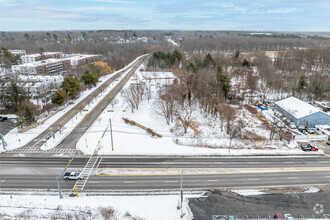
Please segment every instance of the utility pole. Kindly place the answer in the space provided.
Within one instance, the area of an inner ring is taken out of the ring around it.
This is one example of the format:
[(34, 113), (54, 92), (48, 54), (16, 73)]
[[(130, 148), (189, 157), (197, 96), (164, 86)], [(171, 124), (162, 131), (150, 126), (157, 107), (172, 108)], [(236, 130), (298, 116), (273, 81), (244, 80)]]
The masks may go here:
[(183, 184), (183, 169), (181, 169), (181, 176), (180, 191), (180, 201), (178, 209), (179, 207), (181, 211), (181, 213), (180, 217), (182, 218), (185, 214), (184, 212), (183, 214), (183, 206), (182, 208), (183, 204), (182, 205), (183, 201), (183, 192), (182, 188)]
[(113, 143), (113, 139), (112, 130), (111, 117), (109, 120), (110, 124), (110, 128), (111, 140), (112, 151), (114, 151)]
[(60, 175), (56, 177), (57, 184), (59, 192), (59, 198), (63, 199), (61, 198), (63, 198), (62, 192), (60, 186), (60, 181), (59, 181), (61, 177), (62, 177), (64, 173), (67, 169), (68, 167), (71, 163), (75, 157), (76, 155), (76, 153), (74, 153), (74, 155), (70, 161), (69, 159), (69, 163), (65, 166), (64, 167), (64, 168)]

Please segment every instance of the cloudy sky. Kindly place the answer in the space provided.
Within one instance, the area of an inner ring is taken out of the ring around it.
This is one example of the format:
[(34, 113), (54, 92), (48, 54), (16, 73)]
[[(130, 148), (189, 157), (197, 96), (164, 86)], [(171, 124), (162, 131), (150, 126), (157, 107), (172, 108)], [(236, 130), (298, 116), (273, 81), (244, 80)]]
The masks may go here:
[(0, 31), (58, 30), (79, 29), (159, 29), (192, 30), (246, 30), (269, 31), (330, 31), (330, 0), (0, 0)]

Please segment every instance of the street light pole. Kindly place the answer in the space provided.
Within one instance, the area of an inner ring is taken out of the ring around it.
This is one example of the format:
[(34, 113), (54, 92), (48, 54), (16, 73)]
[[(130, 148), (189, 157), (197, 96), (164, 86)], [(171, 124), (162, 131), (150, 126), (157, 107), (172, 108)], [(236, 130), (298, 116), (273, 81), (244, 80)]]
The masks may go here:
[(60, 186), (60, 182), (59, 180), (64, 173), (67, 169), (69, 165), (70, 165), (74, 158), (75, 158), (76, 154), (74, 152), (74, 155), (70, 161), (69, 159), (69, 162), (64, 168), (60, 175), (56, 177), (57, 184), (59, 192), (59, 198), (63, 198), (62, 192)]
[(111, 117), (109, 120), (110, 124), (110, 128), (111, 140), (112, 151), (114, 151), (113, 143), (113, 139), (112, 130)]

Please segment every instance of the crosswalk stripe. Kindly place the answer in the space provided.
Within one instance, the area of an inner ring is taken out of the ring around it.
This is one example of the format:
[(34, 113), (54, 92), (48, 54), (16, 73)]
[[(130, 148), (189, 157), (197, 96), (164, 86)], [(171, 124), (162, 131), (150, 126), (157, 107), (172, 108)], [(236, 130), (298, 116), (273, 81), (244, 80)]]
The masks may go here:
[(22, 148), (24, 149), (15, 149), (6, 151), (5, 153), (74, 153), (77, 151), (74, 149), (52, 149), (48, 150), (34, 149), (26, 149)]

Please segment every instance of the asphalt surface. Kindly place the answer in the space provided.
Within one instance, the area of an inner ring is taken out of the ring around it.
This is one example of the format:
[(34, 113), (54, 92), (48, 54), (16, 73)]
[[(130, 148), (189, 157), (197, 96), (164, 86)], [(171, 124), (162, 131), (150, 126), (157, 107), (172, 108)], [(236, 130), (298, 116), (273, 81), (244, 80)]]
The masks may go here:
[[(183, 187), (186, 189), (201, 189), (237, 187), (294, 185), (325, 184), (330, 184), (330, 173), (329, 169), (325, 171), (318, 170), (321, 168), (330, 168), (330, 157), (301, 157), (293, 158), (279, 157), (277, 158), (150, 158), (99, 158), (85, 186), (84, 190), (89, 191), (95, 190), (100, 191), (125, 190), (160, 190), (179, 189), (180, 185), (180, 175), (162, 175), (164, 174), (152, 175), (104, 176), (96, 176), (96, 171), (101, 168), (177, 168), (221, 168), (225, 169), (236, 168), (247, 168), (252, 169), (251, 173), (216, 174), (210, 175), (184, 175), (183, 180)], [(0, 188), (5, 189), (57, 189), (55, 178), (63, 170), (63, 166), (67, 163), (69, 158), (29, 158), (1, 157), (0, 166), (1, 175), (0, 182)], [(89, 158), (75, 158), (68, 170), (69, 171), (82, 171)], [(292, 172), (288, 171), (274, 172), (270, 170), (275, 167), (281, 168), (294, 167), (308, 167), (309, 171)], [(75, 181), (63, 181), (62, 189), (72, 189)], [(254, 168), (265, 168), (270, 169), (266, 172), (259, 173), (253, 171)]]
[[(106, 95), (95, 108), (89, 112), (87, 116), (75, 127), (68, 137), (67, 137), (56, 147), (61, 149), (74, 148), (76, 147), (76, 144), (80, 138), (84, 133), (91, 125), (97, 118), (120, 90), (134, 73), (145, 58), (142, 58), (138, 60), (131, 66), (132, 68), (126, 76), (119, 82), (117, 86)], [(77, 104), (69, 111), (50, 126), (46, 129), (39, 135), (24, 146), (20, 149), (39, 149), (43, 145), (45, 140), (47, 140), (52, 137), (52, 134), (57, 132), (68, 122), (77, 114), (81, 111), (101, 93), (113, 82), (125, 72), (128, 70), (123, 70), (103, 83), (101, 86), (96, 89), (89, 95)]]
[(16, 127), (16, 119), (8, 119), (2, 122), (0, 122), (0, 133), (4, 135), (5, 135), (11, 130)]
[(270, 194), (246, 196), (239, 195), (233, 192), (227, 191), (220, 191), (214, 190), (207, 193), (205, 197), (193, 198), (189, 198), (189, 206), (193, 214), (194, 220), (219, 219), (227, 219), (230, 215), (240, 219), (254, 218), (257, 219), (269, 219), (273, 218), (274, 214), (279, 213), (283, 215), (289, 213), (295, 218), (310, 218), (312, 219), (319, 218), (323, 219), (328, 218), (330, 219), (330, 190), (313, 193), (295, 192), (295, 189), (285, 188), (278, 193), (271, 192)]

